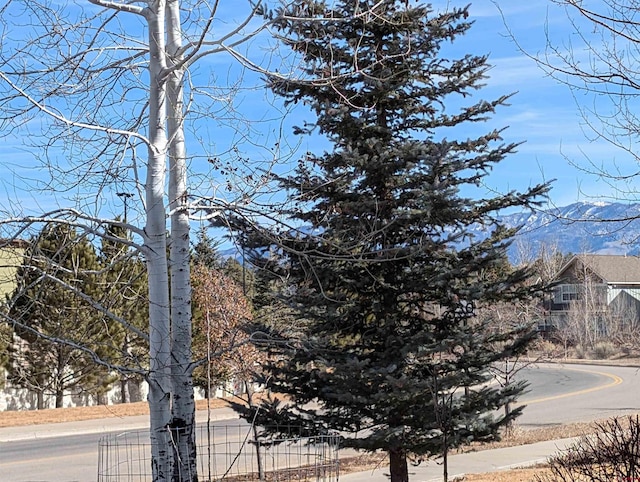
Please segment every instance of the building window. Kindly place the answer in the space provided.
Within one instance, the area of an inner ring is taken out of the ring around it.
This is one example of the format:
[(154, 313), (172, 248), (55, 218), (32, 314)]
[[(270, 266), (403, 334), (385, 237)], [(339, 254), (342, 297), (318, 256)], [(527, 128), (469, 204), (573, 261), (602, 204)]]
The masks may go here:
[(558, 286), (554, 288), (554, 303), (558, 304), (562, 304), (581, 299), (580, 293), (581, 289), (580, 290), (581, 286), (577, 284), (564, 284)]

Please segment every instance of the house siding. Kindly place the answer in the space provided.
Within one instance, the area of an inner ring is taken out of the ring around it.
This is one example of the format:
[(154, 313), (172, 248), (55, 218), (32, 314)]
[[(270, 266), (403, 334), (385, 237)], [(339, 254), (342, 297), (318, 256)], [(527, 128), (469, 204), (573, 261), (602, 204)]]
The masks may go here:
[[(585, 323), (592, 325), (593, 331), (598, 337), (607, 335), (614, 330), (626, 329), (640, 325), (640, 274), (637, 269), (638, 259), (632, 259), (621, 256), (580, 255), (575, 257), (561, 269), (554, 279), (560, 283), (554, 287), (547, 302), (548, 324), (561, 330), (570, 319), (572, 312), (583, 318)], [(602, 275), (602, 272), (614, 278), (613, 281)], [(624, 266), (630, 267), (625, 271)]]

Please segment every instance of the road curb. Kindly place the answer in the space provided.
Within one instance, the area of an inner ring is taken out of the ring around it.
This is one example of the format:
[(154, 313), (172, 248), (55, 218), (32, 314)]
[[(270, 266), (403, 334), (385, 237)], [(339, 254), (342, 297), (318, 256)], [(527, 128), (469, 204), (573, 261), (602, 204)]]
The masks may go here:
[(632, 361), (621, 363), (615, 360), (600, 360), (578, 359), (549, 359), (551, 360), (538, 361), (532, 363), (545, 363), (563, 365), (563, 364), (572, 365), (583, 365), (602, 366), (619, 367), (632, 368), (636, 368), (640, 369), (640, 361)]

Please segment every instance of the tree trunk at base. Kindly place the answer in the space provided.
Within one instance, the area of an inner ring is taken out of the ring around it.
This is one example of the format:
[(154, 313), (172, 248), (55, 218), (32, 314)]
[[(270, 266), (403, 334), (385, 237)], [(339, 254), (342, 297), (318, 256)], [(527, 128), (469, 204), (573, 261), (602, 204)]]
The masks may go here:
[(128, 380), (125, 375), (122, 375), (120, 379), (121, 404), (122, 403), (130, 403), (131, 399), (130, 398), (129, 387)]
[(408, 482), (408, 467), (407, 463), (406, 454), (401, 450), (391, 450), (387, 453), (389, 453), (390, 468), (390, 482)]
[(442, 455), (443, 461), (443, 480), (444, 482), (448, 482), (448, 449), (444, 446)]

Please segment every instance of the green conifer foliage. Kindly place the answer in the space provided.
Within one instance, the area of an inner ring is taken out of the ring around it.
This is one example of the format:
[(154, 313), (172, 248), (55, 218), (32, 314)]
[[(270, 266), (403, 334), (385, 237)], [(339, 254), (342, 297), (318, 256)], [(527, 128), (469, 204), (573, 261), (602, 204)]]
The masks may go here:
[(93, 356), (87, 352), (75, 348), (73, 344), (88, 346), (99, 352), (108, 334), (103, 325), (102, 320), (79, 293), (99, 299), (100, 287), (96, 280), (99, 265), (97, 255), (93, 246), (86, 238), (78, 236), (74, 230), (64, 225), (48, 225), (32, 242), (26, 252), (24, 264), (17, 271), (17, 287), (10, 303), (9, 315), (25, 326), (16, 328), (15, 332), (21, 341), (12, 348), (9, 366), (9, 377), (13, 384), (34, 390), (38, 393), (38, 408), (42, 408), (44, 395), (55, 395), (55, 407), (62, 407), (64, 392), (72, 392), (78, 394), (96, 394), (103, 390), (108, 372), (94, 363)]
[[(485, 56), (446, 57), (444, 47), (471, 28), (467, 7), (438, 13), (428, 6), (393, 0), (330, 1), (297, 1), (278, 24), (282, 41), (304, 60), (304, 72), (298, 82), (271, 77), (272, 89), (289, 102), (303, 102), (317, 115), (317, 121), (297, 129), (301, 133), (316, 129), (327, 137), (334, 149), (323, 154), (307, 153), (294, 174), (278, 179), (289, 194), (291, 225), (303, 225), (305, 229), (275, 233), (242, 242), (264, 246), (278, 234), (280, 247), (271, 249), (270, 267), (281, 272), (288, 285), (279, 298), (286, 297), (304, 322), (304, 339), (280, 344), (280, 357), (266, 369), (271, 390), (291, 395), (292, 404), (273, 403), (266, 412), (270, 420), (345, 432), (344, 446), (389, 452), (391, 482), (408, 481), (407, 460), (441, 455), (466, 441), (494, 439), (501, 428), (521, 412), (514, 409), (507, 418), (494, 411), (519, 395), (522, 385), (504, 388), (488, 385), (488, 365), (525, 348), (531, 333), (517, 328), (505, 333), (491, 334), (465, 311), (470, 306), (523, 297), (522, 281), (528, 273), (518, 270), (501, 272), (495, 268), (504, 262), (506, 248), (514, 232), (500, 226), (493, 215), (503, 208), (530, 206), (548, 190), (543, 184), (522, 192), (484, 194), (481, 183), (492, 167), (515, 150), (516, 144), (504, 142), (496, 129), (472, 136), (508, 97), (487, 101), (475, 98), (489, 67)], [(480, 223), (494, 234), (480, 242), (468, 236), (468, 227)]]
[(6, 375), (5, 371), (10, 360), (9, 356), (9, 349), (11, 345), (12, 337), (12, 333), (8, 326), (4, 325), (0, 325), (0, 389), (5, 387), (5, 383)]
[(194, 265), (202, 265), (211, 268), (219, 268), (223, 261), (218, 251), (218, 243), (209, 236), (205, 228), (198, 230), (196, 243), (192, 251), (192, 260)]
[[(101, 304), (111, 313), (124, 320), (141, 332), (146, 332), (148, 324), (148, 288), (145, 265), (137, 252), (128, 247), (126, 242), (129, 238), (127, 231), (119, 225), (119, 219), (107, 229), (107, 237), (102, 238), (99, 260), (102, 266), (102, 272), (98, 280), (101, 284), (102, 290)], [(119, 374), (120, 402), (125, 403), (138, 400), (132, 400), (132, 392), (138, 392), (141, 378), (137, 373), (144, 372), (148, 367), (148, 342), (121, 324), (106, 316), (103, 322), (110, 335), (110, 342), (101, 347), (100, 354), (104, 360), (109, 360), (111, 364), (122, 368)], [(138, 390), (133, 386), (138, 385)]]

